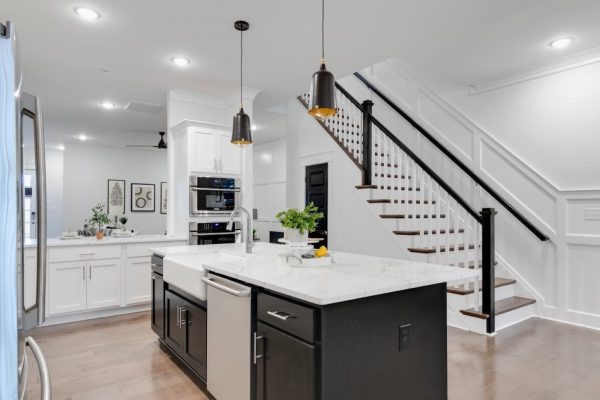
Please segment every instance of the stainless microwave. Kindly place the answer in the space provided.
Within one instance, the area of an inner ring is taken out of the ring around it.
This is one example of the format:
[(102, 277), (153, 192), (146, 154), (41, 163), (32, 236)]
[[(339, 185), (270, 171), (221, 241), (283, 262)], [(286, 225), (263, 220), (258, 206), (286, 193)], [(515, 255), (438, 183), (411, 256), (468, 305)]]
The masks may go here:
[(230, 215), (235, 209), (241, 205), (241, 184), (239, 179), (231, 178), (208, 177), (192, 176), (190, 179), (190, 215), (194, 216), (211, 215)]

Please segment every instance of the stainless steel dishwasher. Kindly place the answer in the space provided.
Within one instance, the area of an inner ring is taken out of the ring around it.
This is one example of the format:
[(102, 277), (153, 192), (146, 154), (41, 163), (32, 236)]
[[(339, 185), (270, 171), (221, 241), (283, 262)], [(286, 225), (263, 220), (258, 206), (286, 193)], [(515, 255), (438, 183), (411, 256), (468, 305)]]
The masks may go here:
[(252, 361), (251, 337), (252, 323), (251, 319), (252, 303), (252, 292), (251, 288), (238, 283), (209, 273), (203, 280), (207, 285), (207, 388), (214, 397), (219, 400), (251, 400), (251, 369)]

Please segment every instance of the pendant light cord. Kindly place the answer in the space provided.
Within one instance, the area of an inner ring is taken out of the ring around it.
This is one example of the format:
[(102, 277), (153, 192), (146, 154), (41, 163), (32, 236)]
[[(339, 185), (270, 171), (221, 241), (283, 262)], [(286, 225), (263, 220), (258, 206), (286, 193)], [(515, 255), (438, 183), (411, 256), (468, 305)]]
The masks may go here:
[(325, 51), (325, 33), (324, 29), (325, 23), (325, 0), (322, 0), (322, 54), (321, 58), (322, 62), (324, 62), (325, 56), (324, 57)]
[(244, 31), (240, 30), (240, 105), (243, 109), (243, 86), (242, 88), (243, 82), (243, 32)]

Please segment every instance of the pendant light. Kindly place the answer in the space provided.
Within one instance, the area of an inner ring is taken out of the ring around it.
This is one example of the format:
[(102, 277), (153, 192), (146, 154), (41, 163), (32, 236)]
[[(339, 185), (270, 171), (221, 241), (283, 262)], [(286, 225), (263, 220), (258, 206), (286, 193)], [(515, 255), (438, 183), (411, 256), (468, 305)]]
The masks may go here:
[(322, 120), (328, 117), (334, 116), (337, 112), (335, 93), (335, 79), (333, 74), (326, 69), (324, 52), (325, 54), (324, 38), (325, 34), (324, 30), (325, 20), (325, 0), (322, 0), (322, 50), (320, 66), (319, 70), (313, 74), (312, 78), (309, 102), (309, 114)]
[(238, 113), (233, 117), (233, 128), (231, 142), (233, 144), (243, 147), (252, 143), (251, 128), (251, 124), (250, 117), (244, 112), (243, 103), (243, 32), (249, 29), (249, 23), (245, 21), (236, 21), (234, 24), (235, 29), (240, 31), (240, 108)]

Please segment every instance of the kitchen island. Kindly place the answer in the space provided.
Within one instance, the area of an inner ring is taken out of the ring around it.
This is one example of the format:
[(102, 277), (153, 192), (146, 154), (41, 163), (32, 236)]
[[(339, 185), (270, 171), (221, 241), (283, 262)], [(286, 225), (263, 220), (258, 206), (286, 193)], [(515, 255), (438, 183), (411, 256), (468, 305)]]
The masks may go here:
[[(446, 282), (476, 277), (476, 272), (452, 267), (344, 253), (334, 253), (332, 265), (324, 267), (289, 266), (279, 254), (287, 252), (284, 246), (259, 244), (254, 254), (246, 255), (235, 245), (189, 250), (186, 254), (163, 251), (164, 296), (167, 300), (163, 307), (164, 336), (161, 340), (163, 347), (207, 384), (208, 391), (218, 400), (274, 400), (401, 399), (447, 399)], [(248, 289), (248, 316), (223, 307), (230, 300), (210, 295), (218, 292), (201, 285), (208, 279), (215, 282), (217, 287), (230, 283)], [(238, 337), (245, 346), (236, 342), (234, 358), (219, 346), (211, 346), (211, 334), (220, 340), (224, 337)], [(239, 360), (219, 369), (210, 364), (224, 359)], [(240, 393), (225, 384), (234, 377)], [(174, 335), (178, 338), (179, 351), (173, 344)], [(155, 249), (156, 259), (161, 258), (159, 249)], [(219, 315), (231, 316), (224, 320)], [(196, 367), (189, 361), (193, 357)]]

